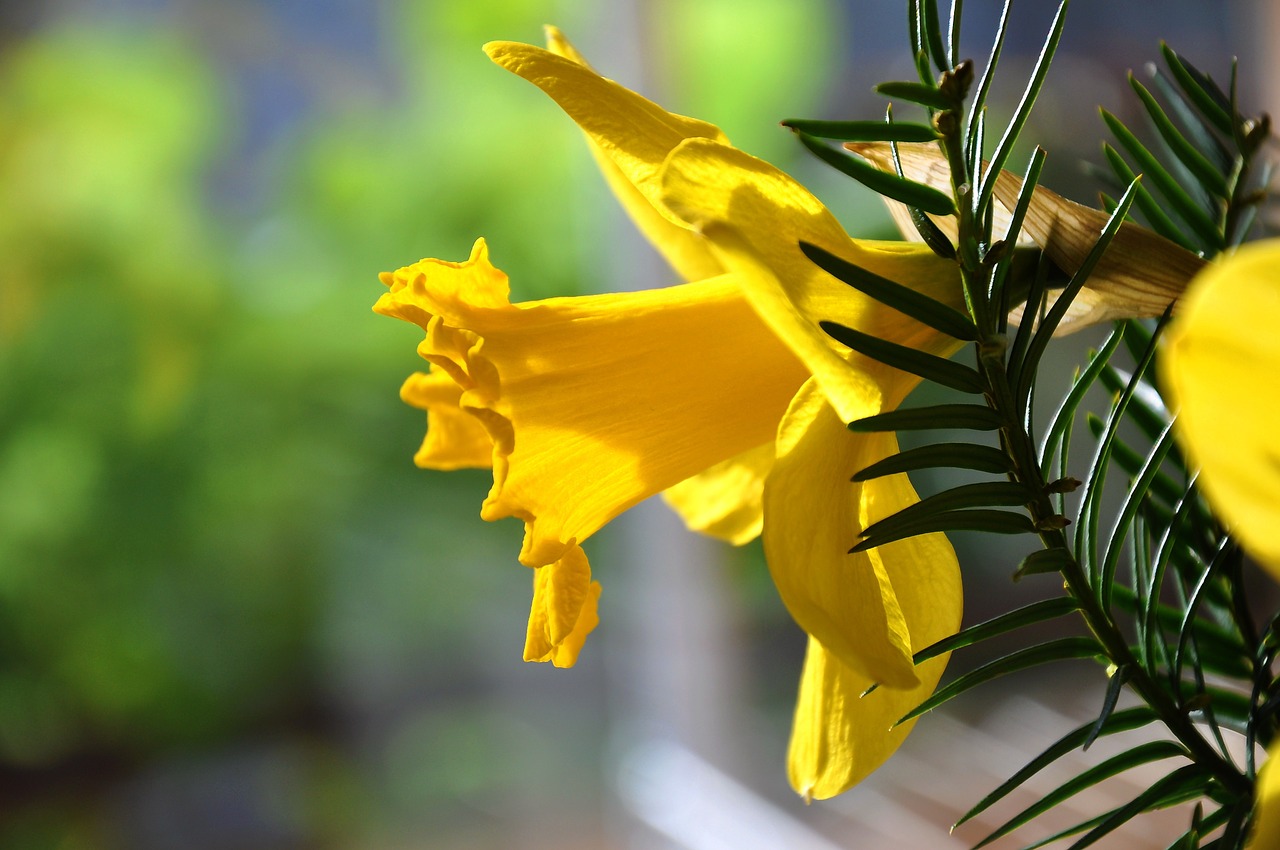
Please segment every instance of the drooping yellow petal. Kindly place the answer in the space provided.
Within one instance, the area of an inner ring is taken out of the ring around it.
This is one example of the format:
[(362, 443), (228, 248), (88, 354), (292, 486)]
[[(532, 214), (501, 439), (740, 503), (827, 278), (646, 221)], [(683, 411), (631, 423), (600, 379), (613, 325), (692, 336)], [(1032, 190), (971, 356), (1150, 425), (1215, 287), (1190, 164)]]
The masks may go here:
[[(958, 561), (950, 544), (942, 534), (925, 535), (885, 545), (861, 554), (844, 554), (865, 526), (919, 500), (906, 475), (887, 476), (858, 485), (848, 481), (852, 473), (898, 449), (893, 434), (852, 435), (821, 400), (802, 391), (784, 426), (777, 465), (766, 486), (766, 554), (776, 582), (808, 589), (810, 603), (833, 621), (811, 634), (794, 720), (788, 760), (789, 779), (801, 796), (824, 799), (843, 792), (873, 771), (895, 751), (915, 721), (890, 730), (893, 724), (932, 693), (948, 661), (943, 655), (913, 669), (917, 681), (901, 687), (880, 687), (865, 697), (861, 695), (874, 683), (896, 681), (867, 664), (859, 664), (869, 647), (879, 644), (880, 612), (871, 599), (855, 596), (854, 576), (874, 574), (883, 594), (895, 603), (883, 609), (897, 618), (892, 633), (902, 644), (886, 648), (902, 656), (885, 658), (899, 671), (912, 654), (957, 631), (961, 623), (962, 593)], [(822, 643), (832, 633), (849, 645), (839, 648)], [(804, 428), (804, 416), (814, 417)]]
[(592, 582), (589, 563), (581, 547), (573, 546), (557, 561), (534, 569), (534, 595), (529, 618), (524, 655), (525, 661), (550, 661), (557, 667), (573, 667), (586, 637), (599, 624), (597, 607), (601, 589), (599, 582)]
[(480, 420), (493, 443), (494, 484), (481, 512), (486, 520), (515, 515), (527, 524), (521, 561), (531, 566), (551, 564), (621, 511), (720, 462), (770, 441), (791, 397), (807, 376), (802, 364), (762, 324), (729, 277), (648, 291), (509, 304), (505, 277), (490, 264), (481, 239), (468, 262), (460, 264), (426, 260), (383, 277), (390, 288), (374, 306), (377, 312), (414, 322), (427, 331), (418, 351), (462, 387), (458, 406)]
[(798, 393), (780, 428), (775, 466), (766, 484), (764, 546), (771, 574), (785, 604), (800, 626), (868, 683), (879, 682), (901, 688), (914, 687), (917, 673), (911, 662), (912, 648), (923, 648), (922, 635), (945, 636), (957, 628), (961, 606), (957, 558), (943, 535), (923, 535), (858, 553), (848, 553), (865, 527), (919, 501), (905, 474), (852, 483), (852, 474), (898, 450), (893, 433), (852, 435), (811, 381)]
[[(1204, 267), (1206, 261), (1156, 233), (1131, 222), (1124, 222), (1092, 273), (1079, 301), (1055, 333), (1063, 335), (1112, 319), (1158, 317), (1181, 295), (1191, 278)], [(1041, 247), (1059, 268), (1071, 275), (1082, 265), (1108, 220), (1109, 214), (1068, 200), (1040, 185), (1033, 194), (1019, 238)], [(944, 191), (950, 191), (950, 175), (945, 159), (936, 144), (899, 144), (899, 159), (906, 177)], [(997, 239), (1006, 233), (1023, 181), (1010, 171), (1002, 171), (994, 186), (996, 218), (992, 233)], [(850, 142), (845, 146), (887, 172), (895, 169), (889, 143)], [(930, 216), (953, 242), (957, 236), (954, 217)], [(898, 203), (888, 202), (903, 233), (914, 232)]]
[(412, 373), (402, 386), (400, 393), (402, 401), (427, 412), (427, 431), (423, 443), (413, 458), (418, 467), (447, 471), (465, 468), (486, 468), (492, 465), (493, 442), (479, 420), (461, 408), (462, 388), (446, 371), (433, 366), (428, 373)]
[(773, 465), (775, 445), (771, 442), (720, 463), (664, 491), (663, 498), (681, 517), (690, 529), (723, 539), (735, 545), (742, 545), (760, 535), (763, 524), (762, 494), (765, 479)]
[[(831, 213), (813, 196), (784, 172), (725, 144), (695, 138), (681, 144), (671, 153), (663, 172), (664, 202), (680, 217), (701, 230), (725, 268), (734, 273), (760, 315), (807, 366), (845, 422), (882, 411), (879, 376), (886, 368), (866, 359), (853, 357), (819, 328), (818, 321), (829, 320), (920, 349), (939, 352), (952, 352), (958, 344), (865, 296), (821, 270), (800, 251), (799, 242), (809, 242), (878, 274), (909, 286), (957, 309), (964, 304), (956, 266), (921, 246), (902, 243), (859, 242), (850, 239)], [(859, 368), (849, 368), (851, 358)]]
[[(920, 683), (908, 689), (880, 688), (865, 696), (861, 696), (872, 684), (871, 680), (854, 672), (816, 640), (810, 637), (801, 678), (788, 753), (788, 777), (794, 789), (805, 799), (829, 799), (851, 788), (884, 763), (901, 744), (916, 723), (914, 719), (894, 728), (893, 724), (932, 694), (948, 661), (946, 655), (927, 661), (916, 668)], [(921, 650), (932, 641), (924, 640), (917, 646)]]
[(1161, 372), (1169, 400), (1177, 415), (1176, 427), (1193, 463), (1201, 468), (1200, 487), (1247, 552), (1280, 580), (1280, 445), (1276, 438), (1280, 414), (1280, 395), (1275, 390), (1280, 364), (1280, 240), (1269, 240), (1241, 248), (1236, 254), (1207, 268), (1194, 282), (1165, 338)]
[(1280, 847), (1280, 757), (1280, 744), (1273, 742), (1268, 752), (1268, 758), (1259, 771), (1255, 788), (1254, 818), (1250, 836), (1246, 846), (1250, 850), (1273, 850)]
[(638, 94), (597, 74), (556, 28), (546, 28), (551, 51), (516, 42), (491, 42), (484, 47), (493, 62), (536, 85), (552, 98), (584, 132), (608, 184), (641, 231), (686, 281), (716, 276), (723, 271), (704, 243), (681, 222), (672, 218), (658, 202), (660, 191), (657, 175), (668, 152), (686, 138), (699, 137), (724, 140), (723, 132), (710, 123), (670, 113)]

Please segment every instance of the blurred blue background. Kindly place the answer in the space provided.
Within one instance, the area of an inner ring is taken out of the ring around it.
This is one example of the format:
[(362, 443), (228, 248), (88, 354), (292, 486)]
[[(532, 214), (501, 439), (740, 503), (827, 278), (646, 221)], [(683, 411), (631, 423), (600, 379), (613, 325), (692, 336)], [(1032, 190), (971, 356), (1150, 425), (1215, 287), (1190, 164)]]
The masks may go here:
[[(948, 847), (945, 826), (976, 793), (969, 787), (890, 800), (892, 787), (944, 788), (924, 774), (969, 770), (983, 717), (940, 718), (905, 759), (897, 777), (844, 802), (804, 809), (786, 788), (782, 759), (803, 642), (776, 600), (755, 546), (733, 551), (685, 535), (660, 507), (647, 506), (594, 541), (604, 621), (571, 672), (520, 662), (530, 574), (516, 563), (519, 523), (486, 526), (477, 516), (487, 474), (419, 472), (410, 463), (424, 420), (397, 400), (398, 385), (417, 363), (418, 330), (371, 314), (379, 273), (430, 255), (460, 260), (482, 234), (520, 299), (673, 282), (614, 210), (575, 128), (535, 89), (488, 63), (479, 46), (495, 38), (540, 42), (542, 23), (558, 23), (600, 69), (676, 110), (718, 122), (738, 145), (797, 173), (862, 237), (890, 234), (877, 201), (806, 160), (777, 122), (786, 117), (876, 117), (875, 82), (908, 76), (904, 4), (895, 0), (671, 0), (646, 2), (269, 0), (70, 0), (0, 5), (0, 848), (269, 848)], [(1076, 1), (1063, 54), (1029, 136), (1050, 148), (1051, 186), (1085, 200), (1098, 188), (1078, 180), (1078, 160), (1098, 157), (1097, 103), (1133, 118), (1123, 72), (1155, 57), (1162, 37), (1220, 78), (1240, 54), (1246, 100), (1266, 106), (1265, 3)], [(1017, 7), (1002, 99), (1015, 99), (1052, 9)], [(966, 565), (972, 618), (1008, 602), (1010, 563)], [(984, 57), (999, 4), (968, 2), (966, 54)]]

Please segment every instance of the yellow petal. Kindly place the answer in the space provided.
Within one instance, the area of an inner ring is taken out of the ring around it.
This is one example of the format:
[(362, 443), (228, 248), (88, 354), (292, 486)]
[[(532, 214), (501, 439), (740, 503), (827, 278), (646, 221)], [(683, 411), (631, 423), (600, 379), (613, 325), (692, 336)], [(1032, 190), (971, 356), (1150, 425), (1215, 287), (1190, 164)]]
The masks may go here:
[[(1084, 292), (1089, 309), (1060, 324), (1057, 335), (1074, 332), (1090, 325), (1122, 318), (1159, 317), (1182, 293), (1192, 277), (1203, 267), (1206, 261), (1161, 236), (1129, 221), (1123, 224), (1090, 277)], [(1071, 275), (1082, 265), (1110, 216), (1104, 212), (1070, 201), (1040, 185), (1033, 193), (1019, 239), (1039, 245), (1059, 268)], [(950, 174), (944, 157), (935, 144), (899, 144), (899, 157), (905, 176), (944, 191), (950, 191)], [(994, 185), (996, 219), (993, 234), (998, 238), (1006, 232), (1023, 183), (1019, 176), (1003, 170)], [(845, 145), (883, 170), (894, 170), (889, 144), (854, 142)], [(955, 218), (930, 216), (953, 241), (956, 237)], [(895, 222), (904, 223), (901, 212), (895, 212)]]
[(460, 408), (462, 388), (447, 372), (433, 366), (428, 373), (413, 373), (402, 385), (400, 393), (402, 401), (427, 412), (427, 434), (414, 458), (414, 463), (420, 467), (447, 471), (463, 468), (488, 468), (492, 463), (493, 443), (480, 420)]
[[(682, 143), (669, 157), (663, 173), (664, 199), (675, 214), (701, 229), (725, 268), (736, 275), (753, 305), (777, 335), (803, 360), (845, 422), (881, 411), (878, 378), (888, 367), (855, 357), (821, 330), (817, 322), (826, 319), (927, 351), (952, 351), (956, 343), (867, 297), (818, 268), (800, 251), (799, 242), (808, 242), (957, 308), (963, 304), (957, 268), (922, 246), (899, 243), (854, 242), (821, 203), (785, 173), (728, 145), (696, 139)], [(850, 358), (858, 363), (858, 369), (849, 368)]]
[(1161, 372), (1170, 402), (1177, 413), (1177, 428), (1193, 462), (1201, 468), (1200, 487), (1248, 553), (1280, 580), (1280, 450), (1276, 438), (1276, 423), (1280, 421), (1280, 397), (1274, 389), (1280, 368), (1280, 240), (1269, 240), (1241, 248), (1236, 254), (1211, 266), (1194, 280), (1179, 314), (1165, 336)]
[[(829, 799), (849, 789), (879, 767), (895, 752), (915, 724), (915, 719), (894, 728), (893, 724), (933, 693), (948, 660), (944, 655), (918, 666), (919, 684), (908, 689), (878, 688), (866, 696), (861, 696), (873, 682), (854, 672), (814, 639), (810, 637), (799, 690), (788, 754), (788, 777), (794, 789), (805, 799)], [(920, 649), (932, 642), (921, 629)], [(955, 632), (938, 634), (936, 640)]]
[[(844, 553), (865, 526), (919, 500), (906, 475), (888, 476), (858, 485), (849, 482), (851, 473), (898, 450), (893, 434), (854, 435), (811, 393), (791, 408), (779, 442), (779, 458), (765, 492), (765, 546), (771, 571), (785, 595), (802, 596), (810, 625), (796, 617), (811, 635), (797, 703), (788, 760), (789, 777), (796, 791), (807, 798), (827, 799), (848, 789), (885, 761), (902, 742), (915, 721), (890, 730), (893, 724), (932, 693), (948, 661), (944, 655), (913, 668), (913, 682), (905, 677), (911, 655), (960, 629), (962, 592), (958, 560), (948, 540), (941, 534), (922, 535), (854, 555)], [(880, 687), (864, 698), (862, 694), (876, 682), (903, 686)], [(867, 658), (875, 646), (884, 650), (884, 658)], [(808, 428), (798, 428), (803, 415), (814, 416)], [(889, 663), (895, 677), (877, 668), (877, 663)], [(878, 588), (885, 601), (877, 605), (873, 587)], [(890, 614), (895, 622), (881, 624)], [(880, 632), (887, 626), (889, 641)]]
[(481, 512), (486, 520), (515, 515), (527, 524), (521, 560), (532, 567), (552, 563), (621, 511), (716, 464), (770, 441), (790, 398), (807, 377), (803, 367), (757, 318), (734, 281), (728, 277), (648, 291), (546, 300), (512, 305), (506, 299), (506, 278), (491, 265), (481, 240), (467, 264), (426, 260), (385, 276), (390, 289), (374, 307), (378, 312), (414, 322), (427, 331), (419, 352), (461, 386), (459, 407), (479, 419), (493, 443), (494, 484)]
[(551, 51), (520, 43), (491, 41), (484, 49), (495, 63), (541, 88), (582, 128), (608, 183), (642, 233), (659, 250), (686, 281), (716, 276), (723, 271), (699, 238), (657, 203), (660, 191), (657, 177), (664, 158), (679, 142), (692, 137), (725, 139), (719, 128), (706, 122), (670, 113), (636, 93), (595, 73), (557, 29), (547, 28)]
[(598, 625), (597, 605), (601, 590), (599, 583), (592, 582), (588, 560), (580, 547), (574, 546), (567, 550), (562, 558), (550, 564), (534, 569), (534, 595), (529, 618), (524, 655), (525, 661), (550, 661), (557, 667), (572, 667), (588, 634)]
[(720, 463), (664, 491), (664, 499), (681, 517), (690, 529), (723, 539), (735, 545), (745, 544), (759, 535), (763, 525), (762, 497), (764, 481), (773, 464), (775, 446), (771, 442)]
[(780, 428), (775, 466), (764, 488), (765, 551), (771, 574), (786, 606), (799, 625), (863, 679), (904, 688), (917, 684), (911, 660), (913, 648), (922, 649), (921, 634), (941, 636), (958, 626), (960, 595), (957, 558), (942, 534), (923, 535), (858, 553), (848, 553), (866, 526), (919, 501), (905, 474), (859, 483), (850, 480), (855, 471), (898, 451), (893, 433), (851, 435), (811, 381), (797, 395)]
[(1254, 819), (1250, 836), (1246, 846), (1252, 850), (1273, 850), (1280, 847), (1280, 759), (1276, 759), (1280, 752), (1280, 744), (1273, 742), (1268, 752), (1268, 757), (1259, 772), (1255, 789)]

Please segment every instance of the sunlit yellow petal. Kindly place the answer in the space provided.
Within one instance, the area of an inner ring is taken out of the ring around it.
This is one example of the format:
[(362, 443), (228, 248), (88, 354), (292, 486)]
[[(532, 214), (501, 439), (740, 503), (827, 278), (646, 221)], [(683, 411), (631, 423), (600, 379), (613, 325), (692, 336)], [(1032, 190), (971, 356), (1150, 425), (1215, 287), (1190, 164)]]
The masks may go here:
[(691, 529), (723, 539), (735, 545), (743, 544), (759, 536), (763, 523), (762, 494), (765, 477), (773, 466), (774, 446), (771, 442), (718, 464), (664, 491), (663, 497)]
[(1200, 486), (1249, 554), (1280, 580), (1280, 443), (1275, 439), (1280, 415), (1280, 395), (1274, 390), (1280, 367), (1280, 240), (1270, 240), (1241, 248), (1236, 254), (1211, 266), (1197, 277), (1165, 338), (1161, 372), (1170, 402), (1178, 415), (1176, 426), (1193, 462), (1201, 468)]
[[(894, 637), (902, 637), (902, 659), (956, 632), (961, 623), (962, 595), (958, 559), (943, 534), (918, 536), (854, 555), (844, 553), (865, 526), (919, 500), (906, 475), (889, 476), (858, 485), (848, 481), (852, 473), (898, 449), (893, 434), (851, 435), (827, 406), (818, 404), (812, 395), (806, 404), (814, 419), (807, 429), (784, 432), (788, 445), (779, 444), (779, 460), (766, 488), (766, 552), (775, 581), (809, 589), (811, 606), (830, 605), (824, 612), (831, 622), (811, 635), (794, 720), (788, 760), (789, 778), (802, 796), (823, 799), (843, 792), (873, 771), (897, 749), (915, 721), (890, 730), (893, 724), (932, 693), (947, 663), (945, 655), (914, 668), (918, 683), (901, 688), (880, 687), (865, 697), (861, 695), (874, 683), (894, 680), (858, 663), (879, 633), (861, 618), (878, 610), (868, 600), (848, 599), (851, 572), (875, 573), (882, 592), (893, 599), (898, 620)], [(819, 641), (834, 634), (848, 645), (836, 651)], [(799, 425), (799, 404), (787, 416)], [(823, 594), (833, 593), (842, 601), (832, 603)]]
[(661, 191), (657, 176), (665, 156), (683, 139), (701, 137), (724, 140), (722, 132), (710, 123), (670, 113), (636, 93), (595, 73), (557, 29), (548, 28), (550, 51), (515, 42), (491, 42), (484, 48), (494, 62), (537, 86), (553, 99), (583, 130), (608, 183), (643, 234), (661, 252), (684, 279), (695, 280), (718, 275), (723, 271), (699, 238), (657, 203)]
[(536, 569), (534, 577), (534, 595), (530, 613), (524, 655), (525, 661), (551, 661), (556, 667), (572, 667), (575, 662), (587, 635), (598, 625), (597, 605), (601, 590), (599, 583), (592, 582), (588, 560), (580, 547), (574, 546), (569, 548), (561, 559)]
[(764, 546), (771, 574), (785, 604), (800, 626), (865, 680), (907, 688), (917, 683), (911, 662), (912, 647), (921, 648), (921, 634), (940, 636), (952, 633), (958, 624), (961, 603), (957, 559), (945, 537), (939, 534), (918, 536), (859, 553), (847, 552), (859, 540), (862, 529), (919, 500), (906, 475), (887, 476), (859, 484), (850, 480), (854, 473), (898, 450), (893, 433), (852, 435), (811, 381), (798, 394), (780, 428), (775, 466), (766, 484)]
[(586, 67), (591, 68), (590, 64), (558, 27), (551, 25), (545, 25), (544, 30), (548, 50), (556, 55), (570, 60)]
[[(894, 723), (932, 694), (946, 665), (947, 657), (934, 658), (918, 667), (919, 685), (906, 689), (879, 688), (864, 697), (871, 680), (854, 672), (810, 637), (797, 700), (788, 755), (788, 777), (794, 789), (806, 799), (827, 799), (846, 791), (881, 765), (896, 751), (914, 725), (915, 719), (894, 728)], [(913, 629), (921, 634), (919, 649), (931, 643), (923, 629)], [(937, 640), (954, 631), (936, 635)]]
[[(390, 289), (374, 307), (378, 312), (414, 322), (428, 331), (419, 352), (461, 385), (460, 407), (480, 419), (493, 443), (494, 484), (481, 512), (487, 520), (514, 515), (527, 523), (521, 560), (532, 567), (552, 563), (621, 511), (716, 464), (770, 441), (790, 398), (807, 377), (802, 365), (761, 323), (729, 277), (654, 290), (512, 304), (505, 300), (506, 280), (490, 263), (480, 242), (470, 261), (463, 264), (423, 261), (385, 276)], [(473, 288), (478, 302), (466, 300)]]
[(463, 468), (486, 468), (492, 465), (493, 443), (480, 421), (460, 407), (462, 388), (447, 372), (433, 366), (428, 373), (413, 373), (402, 385), (400, 394), (403, 401), (427, 412), (427, 434), (414, 459), (415, 464), (420, 467), (447, 471)]
[(701, 230), (724, 266), (736, 275), (763, 319), (805, 363), (845, 422), (881, 411), (880, 382), (874, 379), (886, 367), (857, 358), (859, 369), (849, 369), (848, 352), (820, 329), (818, 321), (829, 320), (924, 350), (954, 351), (955, 342), (866, 297), (821, 270), (800, 252), (799, 242), (809, 242), (959, 309), (963, 303), (957, 268), (922, 246), (899, 243), (854, 242), (825, 207), (793, 179), (772, 166), (722, 143), (696, 139), (682, 143), (669, 157), (663, 173), (664, 199), (673, 212)]

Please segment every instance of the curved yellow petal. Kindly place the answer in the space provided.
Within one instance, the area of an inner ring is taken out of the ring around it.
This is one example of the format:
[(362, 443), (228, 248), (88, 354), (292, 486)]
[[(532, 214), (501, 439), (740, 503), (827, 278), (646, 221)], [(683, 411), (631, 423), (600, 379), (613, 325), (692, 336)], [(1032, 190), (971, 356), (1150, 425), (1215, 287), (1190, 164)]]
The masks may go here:
[(413, 458), (418, 467), (447, 471), (463, 468), (489, 468), (492, 464), (493, 443), (480, 421), (461, 408), (462, 387), (446, 372), (432, 365), (428, 373), (413, 373), (402, 385), (400, 393), (402, 401), (427, 412), (427, 433), (421, 446)]
[(573, 546), (556, 562), (534, 569), (534, 595), (529, 618), (524, 655), (525, 661), (550, 661), (557, 667), (573, 667), (587, 636), (599, 624), (597, 607), (601, 589), (599, 582), (592, 582), (589, 563), (581, 547)]
[(845, 422), (873, 414), (897, 403), (880, 398), (881, 385), (896, 380), (878, 363), (854, 356), (820, 329), (818, 321), (829, 320), (923, 350), (944, 353), (954, 351), (958, 343), (870, 299), (816, 267), (800, 250), (799, 242), (809, 242), (958, 309), (964, 304), (956, 265), (937, 256), (924, 246), (901, 243), (856, 242), (850, 239), (833, 215), (811, 194), (785, 173), (732, 147), (696, 138), (679, 145), (668, 158), (663, 174), (664, 201), (674, 213), (702, 231), (725, 268), (737, 276), (749, 299), (774, 332), (803, 360)]
[(460, 408), (479, 419), (493, 443), (494, 484), (481, 512), (485, 519), (518, 516), (527, 526), (521, 561), (533, 567), (553, 563), (619, 512), (718, 463), (769, 441), (791, 397), (807, 377), (802, 365), (759, 321), (734, 281), (727, 277), (655, 290), (510, 304), (505, 277), (490, 264), (481, 239), (467, 263), (425, 260), (383, 277), (390, 288), (374, 306), (377, 312), (414, 322), (427, 331), (419, 353), (461, 386)]
[[(894, 753), (915, 725), (915, 719), (898, 726), (892, 725), (933, 693), (949, 659), (943, 655), (918, 666), (919, 684), (907, 689), (879, 688), (863, 697), (872, 680), (855, 673), (815, 639), (809, 638), (788, 751), (788, 777), (794, 789), (805, 799), (828, 799), (846, 791), (874, 771)], [(925, 641), (918, 646), (923, 649), (930, 641)]]
[[(915, 721), (891, 729), (894, 723), (933, 692), (948, 660), (944, 655), (911, 669), (910, 655), (958, 631), (961, 622), (962, 588), (957, 557), (944, 535), (932, 534), (903, 540), (859, 554), (845, 554), (865, 526), (919, 500), (906, 475), (889, 476), (858, 485), (848, 481), (853, 472), (898, 449), (893, 434), (851, 435), (817, 393), (802, 391), (784, 426), (777, 465), (765, 489), (765, 548), (773, 578), (793, 599), (787, 606), (811, 635), (797, 703), (788, 758), (788, 774), (795, 790), (806, 798), (826, 799), (847, 790), (884, 762), (904, 740)], [(901, 687), (880, 687), (864, 698), (863, 693), (875, 682)]]
[(1246, 846), (1252, 850), (1271, 850), (1280, 846), (1280, 758), (1280, 744), (1273, 742), (1268, 752), (1268, 758), (1259, 771), (1255, 788), (1254, 818), (1250, 836)]
[(690, 529), (723, 539), (735, 545), (745, 544), (759, 535), (763, 525), (762, 497), (764, 482), (774, 462), (774, 446), (771, 442), (720, 463), (664, 491), (663, 498), (681, 517)]
[(1276, 425), (1280, 420), (1280, 396), (1274, 390), (1280, 369), (1280, 240), (1270, 240), (1245, 247), (1230, 257), (1210, 266), (1193, 281), (1180, 311), (1165, 336), (1161, 374), (1177, 417), (1176, 426), (1193, 462), (1201, 468), (1199, 485), (1248, 553), (1280, 580), (1280, 446), (1276, 439)]
[(657, 248), (685, 280), (696, 280), (717, 275), (723, 271), (704, 243), (681, 222), (671, 217), (658, 201), (660, 193), (658, 174), (666, 155), (680, 142), (693, 136), (724, 140), (723, 132), (710, 123), (670, 113), (636, 93), (595, 73), (557, 29), (547, 28), (550, 51), (516, 42), (491, 42), (483, 48), (495, 63), (541, 88), (582, 128), (608, 183), (642, 233)]
[(942, 534), (923, 535), (858, 553), (848, 553), (866, 526), (919, 501), (906, 475), (887, 476), (859, 484), (850, 480), (855, 471), (898, 451), (893, 433), (852, 435), (811, 381), (797, 395), (780, 428), (774, 469), (766, 482), (764, 547), (771, 574), (787, 607), (800, 626), (864, 680), (906, 689), (917, 684), (911, 653), (957, 628), (961, 606), (958, 559)]

